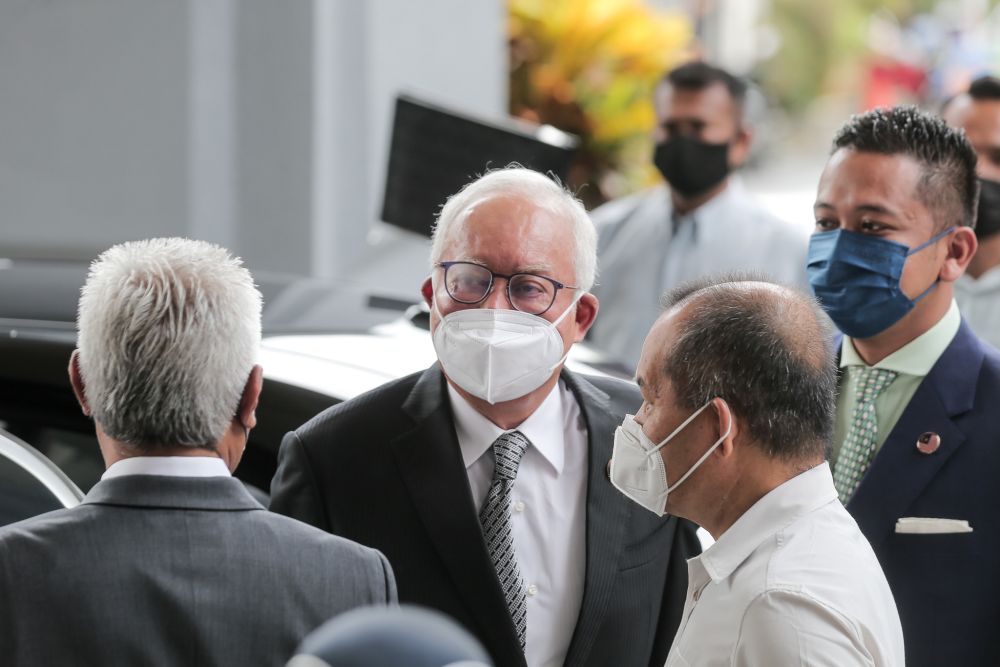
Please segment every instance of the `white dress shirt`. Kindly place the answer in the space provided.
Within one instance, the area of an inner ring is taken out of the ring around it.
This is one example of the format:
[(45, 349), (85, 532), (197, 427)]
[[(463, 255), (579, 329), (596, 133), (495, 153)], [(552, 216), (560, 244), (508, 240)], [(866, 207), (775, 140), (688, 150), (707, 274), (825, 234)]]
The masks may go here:
[(231, 476), (231, 472), (221, 458), (213, 456), (136, 456), (116, 461), (102, 475), (101, 480), (130, 475), (150, 475), (192, 477)]
[[(517, 428), (531, 443), (523, 456), (512, 490), (511, 517), (514, 549), (526, 587), (527, 619), (525, 657), (529, 667), (563, 666), (582, 603), (585, 567), (585, 524), (588, 447), (586, 427), (578, 404), (572, 393), (561, 380), (534, 413)], [(455, 420), (456, 431), (477, 511), (482, 505), (492, 481), (494, 466), (492, 444), (504, 431), (480, 414), (448, 384), (448, 389)]]
[(975, 334), (1000, 350), (1000, 265), (987, 271), (976, 280), (967, 274), (963, 274), (954, 284), (954, 296), (960, 311)]
[(684, 282), (721, 272), (744, 270), (756, 270), (789, 285), (807, 289), (806, 256), (813, 218), (798, 225), (783, 221), (766, 210), (746, 191), (738, 177), (733, 176), (722, 192), (689, 214), (677, 215), (673, 210), (669, 189), (663, 185), (604, 205), (590, 213), (599, 233), (599, 281), (593, 291), (601, 301), (601, 313), (587, 337), (595, 346), (631, 368), (635, 368), (645, 336), (661, 312), (661, 296)]
[(903, 636), (895, 603), (876, 556), (855, 522), (839, 501), (828, 464), (824, 462), (780, 485), (754, 504), (705, 553), (688, 561), (689, 583), (681, 624), (666, 662), (667, 667), (690, 666), (768, 667), (789, 665), (868, 666), (904, 667)]

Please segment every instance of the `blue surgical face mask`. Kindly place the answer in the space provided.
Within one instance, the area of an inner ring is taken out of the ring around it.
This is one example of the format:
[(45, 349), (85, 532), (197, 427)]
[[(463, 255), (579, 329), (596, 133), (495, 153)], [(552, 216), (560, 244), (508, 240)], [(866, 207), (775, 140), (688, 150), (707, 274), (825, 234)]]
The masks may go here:
[(830, 317), (843, 333), (854, 338), (865, 339), (881, 333), (900, 320), (922, 299), (936, 287), (937, 280), (915, 299), (911, 299), (901, 291), (900, 280), (907, 257), (933, 244), (953, 231), (956, 227), (950, 227), (923, 244), (912, 249), (900, 243), (864, 234), (841, 229), (813, 234), (810, 240), (807, 263), (809, 281), (816, 296)]

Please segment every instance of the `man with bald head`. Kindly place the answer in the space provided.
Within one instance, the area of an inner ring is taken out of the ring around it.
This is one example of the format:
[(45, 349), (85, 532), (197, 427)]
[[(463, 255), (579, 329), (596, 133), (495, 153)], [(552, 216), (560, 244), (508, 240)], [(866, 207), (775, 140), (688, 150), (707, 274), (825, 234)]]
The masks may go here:
[(689, 561), (689, 583), (683, 619), (666, 664), (674, 665), (904, 665), (903, 638), (892, 594), (871, 547), (840, 502), (824, 454), (832, 434), (836, 374), (824, 319), (815, 301), (785, 287), (738, 276), (686, 285), (667, 296), (665, 313), (654, 324), (643, 345), (636, 377), (644, 399), (636, 416), (628, 415), (616, 433), (610, 472), (612, 483), (624, 494), (653, 514), (687, 518), (705, 528), (717, 541), (701, 555)]
[(691, 524), (634, 511), (608, 482), (606, 474), (614, 428), (640, 401), (634, 385), (608, 377), (585, 377), (562, 368), (570, 348), (586, 334), (598, 314), (598, 300), (592, 293), (596, 262), (596, 233), (580, 202), (556, 182), (526, 168), (492, 170), (451, 197), (441, 210), (434, 233), (429, 277), (422, 283), (438, 364), (327, 410), (285, 438), (272, 488), (272, 509), (383, 551), (395, 569), (401, 601), (437, 608), (458, 620), (482, 642), (496, 664), (511, 667), (662, 666), (679, 621), (685, 587), (685, 559), (699, 550)]

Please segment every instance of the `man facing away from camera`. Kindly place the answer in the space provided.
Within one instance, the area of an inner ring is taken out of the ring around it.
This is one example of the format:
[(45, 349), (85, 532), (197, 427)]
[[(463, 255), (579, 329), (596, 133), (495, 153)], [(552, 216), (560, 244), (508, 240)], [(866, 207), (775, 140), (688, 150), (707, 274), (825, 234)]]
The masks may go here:
[(688, 518), (706, 529), (717, 541), (689, 563), (688, 593), (681, 624), (666, 664), (756, 667), (767, 665), (903, 666), (903, 636), (892, 594), (870, 545), (839, 501), (824, 453), (831, 435), (836, 374), (823, 315), (813, 300), (787, 288), (738, 276), (687, 285), (672, 293), (643, 345), (637, 375), (643, 398), (642, 406), (617, 429), (610, 472), (614, 486), (649, 512)]
[(375, 551), (264, 510), (232, 474), (243, 455), (262, 387), (262, 369), (255, 362), (261, 336), (261, 298), (248, 271), (223, 249), (203, 242), (174, 238), (124, 243), (105, 252), (92, 264), (79, 304), (79, 344), (70, 361), (70, 380), (84, 413), (92, 417), (107, 470), (78, 507), (55, 511), (0, 529), (0, 662), (7, 667), (50, 665), (191, 665), (206, 666), (283, 665), (303, 637), (333, 615), (361, 605), (384, 605), (395, 601), (395, 583), (386, 559)]

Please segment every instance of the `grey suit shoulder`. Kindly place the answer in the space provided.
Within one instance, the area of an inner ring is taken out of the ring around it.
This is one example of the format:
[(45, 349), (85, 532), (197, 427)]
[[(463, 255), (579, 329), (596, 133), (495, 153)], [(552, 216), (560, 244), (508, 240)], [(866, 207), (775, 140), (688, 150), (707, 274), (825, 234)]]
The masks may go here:
[(13, 620), (0, 624), (0, 652), (6, 665), (85, 664), (283, 665), (299, 641), (310, 631), (335, 614), (360, 606), (395, 602), (395, 582), (387, 561), (379, 552), (264, 510), (235, 479), (221, 477), (200, 479), (136, 475), (100, 481), (79, 507), (50, 513), (0, 529), (0, 617)]

